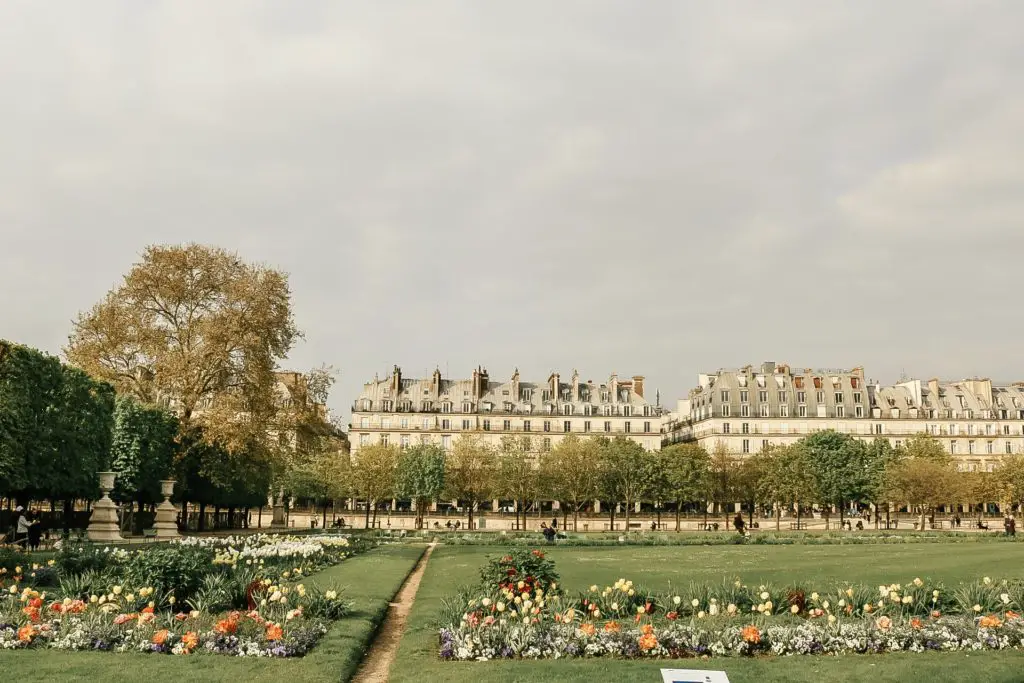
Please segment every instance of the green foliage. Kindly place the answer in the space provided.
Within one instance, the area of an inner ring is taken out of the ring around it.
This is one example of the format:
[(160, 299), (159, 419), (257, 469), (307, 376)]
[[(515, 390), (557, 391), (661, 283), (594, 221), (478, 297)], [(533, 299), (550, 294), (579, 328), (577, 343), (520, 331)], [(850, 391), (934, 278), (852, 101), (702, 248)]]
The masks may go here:
[(137, 587), (153, 587), (158, 595), (173, 594), (179, 601), (190, 599), (203, 584), (205, 575), (209, 572), (215, 554), (211, 549), (195, 546), (170, 545), (165, 547), (147, 549), (133, 554), (125, 564), (122, 575), (125, 584)]
[(118, 397), (115, 409), (111, 450), (111, 470), (117, 473), (116, 487), (111, 497), (121, 502), (136, 501), (151, 503), (161, 501), (159, 480), (168, 478), (172, 467), (176, 449), (177, 421), (171, 414), (157, 408), (146, 407), (130, 396)]
[[(555, 563), (546, 557), (544, 552), (538, 549), (510, 548), (502, 556), (490, 557), (480, 571), (480, 586), (488, 591), (506, 588), (519, 592), (527, 589), (532, 593), (538, 589), (546, 591), (560, 579), (555, 569)], [(524, 587), (519, 587), (519, 581), (524, 582)]]
[(602, 446), (601, 467), (601, 482), (602, 498), (612, 502), (622, 502), (625, 506), (625, 518), (628, 525), (632, 508), (635, 503), (645, 499), (656, 488), (658, 459), (652, 454), (647, 452), (637, 443), (619, 436)]
[(416, 445), (401, 452), (396, 471), (395, 487), (397, 495), (413, 500), (416, 504), (418, 518), (422, 518), (424, 510), (431, 500), (435, 499), (444, 491), (445, 481), (445, 451), (434, 445)]
[(0, 341), (0, 492), (26, 498), (42, 498), (61, 499), (93, 496), (96, 491), (96, 472), (108, 466), (114, 395), (109, 385), (95, 381), (80, 370), (62, 365), (57, 359), (30, 348)]
[(809, 435), (800, 441), (808, 456), (807, 463), (815, 479), (819, 502), (837, 506), (841, 511), (847, 502), (867, 499), (871, 490), (872, 470), (868, 463), (868, 450), (864, 442), (849, 435), (830, 430), (826, 430)]

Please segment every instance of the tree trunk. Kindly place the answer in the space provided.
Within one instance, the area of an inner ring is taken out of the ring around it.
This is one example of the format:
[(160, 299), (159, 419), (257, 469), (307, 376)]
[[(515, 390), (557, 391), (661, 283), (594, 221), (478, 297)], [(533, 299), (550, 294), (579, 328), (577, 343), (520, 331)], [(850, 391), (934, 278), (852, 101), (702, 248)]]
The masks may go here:
[(625, 514), (625, 530), (627, 533), (630, 531), (631, 509), (632, 506), (628, 497), (627, 497), (626, 501)]
[(258, 514), (258, 529), (262, 529), (262, 516), (263, 504), (261, 503), (259, 507)]
[(366, 504), (365, 516), (365, 520), (364, 527), (369, 530), (370, 526), (370, 501), (368, 498)]
[(197, 531), (201, 532), (206, 530), (205, 518), (206, 504), (202, 502), (199, 505), (199, 518), (197, 527)]
[(322, 529), (327, 529), (327, 502), (325, 501), (323, 506), (322, 513)]
[(610, 502), (609, 506), (610, 522), (611, 530), (614, 531), (615, 529), (615, 512), (616, 504)]
[(473, 502), (471, 501), (467, 503), (467, 510), (468, 530), (473, 531)]
[[(66, 535), (70, 533), (71, 521), (74, 510), (73, 499), (69, 498), (65, 498), (62, 502), (63, 506), (63, 529)], [(8, 499), (8, 505), (10, 505), (10, 499)]]
[(845, 507), (845, 503), (841, 503), (840, 508), (840, 516), (841, 530), (843, 527), (844, 517)]
[(709, 503), (708, 501), (703, 501), (703, 518), (704, 530), (707, 531), (708, 510), (707, 510)]
[(677, 502), (677, 506), (675, 514), (675, 530), (678, 534), (681, 529), (681, 504)]
[(748, 511), (748, 528), (753, 528), (753, 511), (754, 505), (752, 502)]
[(781, 505), (776, 504), (775, 517), (776, 515), (776, 530), (779, 531), (781, 530)]
[(578, 520), (579, 510), (580, 504), (576, 501), (574, 501), (573, 506), (573, 529), (574, 533), (578, 531)]

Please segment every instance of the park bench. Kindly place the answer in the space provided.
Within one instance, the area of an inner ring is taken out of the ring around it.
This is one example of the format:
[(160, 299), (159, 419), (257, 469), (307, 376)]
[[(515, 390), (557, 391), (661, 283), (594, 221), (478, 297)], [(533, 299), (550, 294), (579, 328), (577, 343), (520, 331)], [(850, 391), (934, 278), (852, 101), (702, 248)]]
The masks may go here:
[(800, 521), (793, 521), (795, 522), (790, 522), (789, 526), (791, 530), (807, 530), (807, 523)]
[(143, 537), (146, 542), (155, 541), (156, 539), (156, 529), (151, 528), (143, 529)]

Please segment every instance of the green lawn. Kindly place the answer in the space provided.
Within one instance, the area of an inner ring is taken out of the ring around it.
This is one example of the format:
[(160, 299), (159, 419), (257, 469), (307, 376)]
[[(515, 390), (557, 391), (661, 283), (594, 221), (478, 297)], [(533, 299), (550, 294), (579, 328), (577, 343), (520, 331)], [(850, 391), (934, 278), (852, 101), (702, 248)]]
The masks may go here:
[[(618, 680), (659, 681), (659, 668), (708, 668), (725, 670), (733, 683), (772, 681), (907, 681), (928, 680), (932, 683), (964, 680), (1018, 683), (1024, 679), (1024, 653), (1010, 652), (975, 654), (938, 653), (865, 656), (694, 660), (643, 662), (606, 659), (484, 662), (441, 662), (437, 656), (437, 611), (441, 599), (461, 584), (473, 583), (486, 555), (502, 552), (498, 547), (439, 547), (432, 555), (390, 679), (395, 683), (411, 681), (575, 681)], [(930, 577), (948, 584), (983, 577), (1024, 577), (1024, 546), (1013, 543), (987, 544), (920, 544), (906, 545), (557, 548), (549, 550), (549, 557), (555, 560), (565, 591), (585, 590), (591, 584), (607, 585), (622, 577), (655, 589), (696, 581), (718, 582), (736, 576), (748, 583), (771, 582), (781, 584), (839, 581), (871, 583), (906, 582), (916, 576)]]
[(424, 551), (424, 546), (397, 545), (377, 548), (310, 577), (307, 584), (319, 583), (345, 586), (347, 594), (354, 602), (353, 614), (337, 622), (312, 653), (301, 659), (261, 659), (207, 655), (194, 655), (185, 657), (131, 653), (66, 652), (51, 650), (0, 652), (0, 668), (4, 673), (4, 680), (17, 681), (165, 681), (242, 681), (246, 683), (267, 682), (334, 682), (346, 680), (353, 674), (361, 659), (368, 640), (386, 612), (387, 605)]

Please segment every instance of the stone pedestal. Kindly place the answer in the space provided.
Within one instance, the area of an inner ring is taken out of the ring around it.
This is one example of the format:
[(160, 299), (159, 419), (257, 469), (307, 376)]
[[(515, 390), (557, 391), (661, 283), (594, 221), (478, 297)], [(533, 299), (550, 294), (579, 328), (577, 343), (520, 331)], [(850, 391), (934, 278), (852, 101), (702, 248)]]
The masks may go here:
[(168, 540), (180, 537), (177, 526), (177, 507), (169, 501), (173, 492), (175, 480), (161, 480), (161, 492), (165, 500), (157, 507), (154, 524), (155, 536), (157, 540)]
[(273, 513), (271, 525), (271, 529), (282, 529), (287, 527), (284, 503), (284, 495), (282, 490), (275, 498), (273, 505)]
[(114, 488), (115, 472), (99, 472), (101, 496), (93, 505), (87, 532), (90, 540), (99, 542), (123, 541), (120, 531), (116, 506), (109, 497), (109, 492)]

